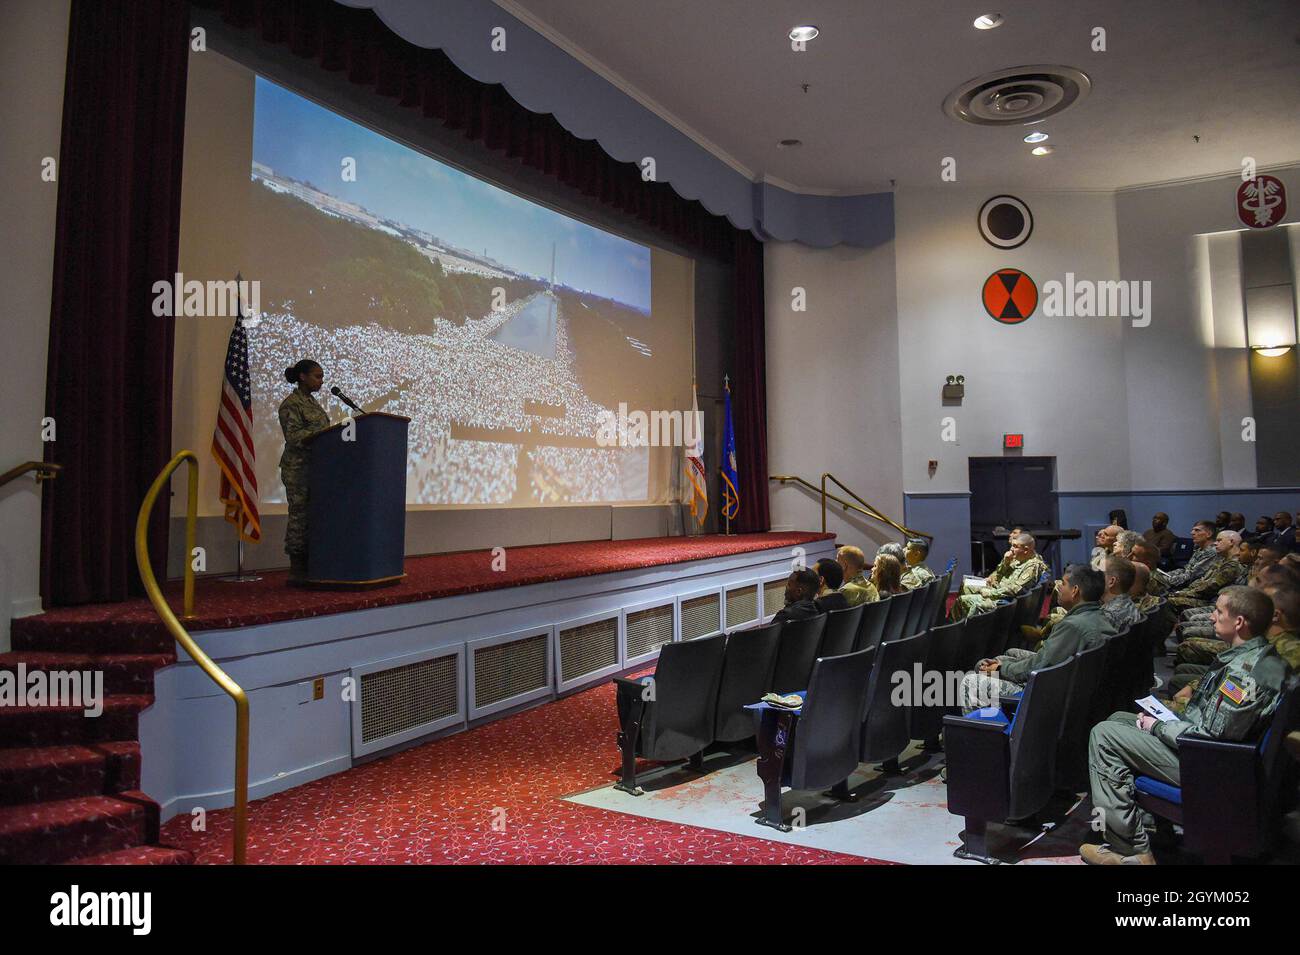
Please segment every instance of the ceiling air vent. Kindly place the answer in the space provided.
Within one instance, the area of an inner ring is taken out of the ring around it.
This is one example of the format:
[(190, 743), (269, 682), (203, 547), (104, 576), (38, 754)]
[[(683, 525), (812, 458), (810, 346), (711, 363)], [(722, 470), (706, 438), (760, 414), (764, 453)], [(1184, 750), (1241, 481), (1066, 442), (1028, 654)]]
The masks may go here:
[(973, 125), (992, 126), (1022, 125), (1054, 116), (1087, 96), (1091, 88), (1091, 81), (1085, 73), (1069, 67), (1042, 65), (1019, 67), (1003, 70), (967, 81), (947, 96), (943, 105), (944, 112), (953, 118)]

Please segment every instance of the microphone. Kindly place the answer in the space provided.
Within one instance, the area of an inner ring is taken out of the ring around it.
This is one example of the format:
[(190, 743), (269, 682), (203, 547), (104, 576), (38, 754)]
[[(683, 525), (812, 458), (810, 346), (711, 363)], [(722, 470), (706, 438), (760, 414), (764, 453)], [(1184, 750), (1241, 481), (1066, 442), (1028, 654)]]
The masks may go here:
[(332, 386), (330, 392), (348, 406), (361, 414), (367, 413), (337, 386)]

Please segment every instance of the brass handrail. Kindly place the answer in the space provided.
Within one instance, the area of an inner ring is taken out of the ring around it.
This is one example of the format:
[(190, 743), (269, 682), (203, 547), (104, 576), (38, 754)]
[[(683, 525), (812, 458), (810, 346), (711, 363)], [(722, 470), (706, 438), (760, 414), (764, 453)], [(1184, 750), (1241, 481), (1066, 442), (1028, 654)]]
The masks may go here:
[[(821, 499), (822, 531), (826, 533), (826, 504), (828, 500), (838, 504), (847, 510), (852, 510), (892, 527), (907, 536), (923, 538), (932, 543), (934, 539), (933, 535), (910, 528), (896, 522), (875, 508), (848, 487), (830, 472), (824, 472), (821, 476), (821, 487), (815, 485), (798, 475), (770, 475), (769, 479), (783, 484), (792, 482), (802, 486), (819, 495)], [(854, 499), (857, 503), (847, 501), (827, 491), (826, 484), (828, 480), (832, 481)]]
[(198, 490), (198, 461), (194, 452), (186, 450), (180, 452), (165, 466), (146, 494), (137, 518), (135, 538), (135, 552), (139, 573), (150, 601), (170, 634), (202, 670), (234, 701), (236, 710), (233, 863), (240, 866), (246, 862), (248, 816), (249, 709), (247, 694), (201, 649), (186, 630), (164, 598), (153, 572), (148, 550), (148, 523), (154, 504), (168, 484), (172, 474), (183, 463), (189, 463), (184, 588), (184, 619), (193, 619), (194, 583), (193, 557), (195, 548)]
[(4, 485), (18, 477), (30, 471), (35, 471), (37, 481), (51, 480), (57, 477), (58, 473), (62, 469), (62, 465), (50, 462), (28, 461), (11, 469), (0, 476), (0, 486)]

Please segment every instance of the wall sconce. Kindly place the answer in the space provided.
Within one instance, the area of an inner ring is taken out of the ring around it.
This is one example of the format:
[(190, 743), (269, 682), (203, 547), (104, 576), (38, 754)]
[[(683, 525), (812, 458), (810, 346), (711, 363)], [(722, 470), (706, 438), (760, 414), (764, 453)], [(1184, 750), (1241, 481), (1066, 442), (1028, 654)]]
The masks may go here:
[(949, 375), (942, 389), (942, 398), (946, 400), (948, 399), (961, 400), (964, 396), (964, 384), (965, 380), (963, 375), (959, 375), (955, 376)]
[(1248, 288), (1245, 292), (1247, 342), (1250, 348), (1262, 357), (1278, 357), (1285, 354), (1297, 344), (1297, 334), (1293, 286), (1289, 283)]

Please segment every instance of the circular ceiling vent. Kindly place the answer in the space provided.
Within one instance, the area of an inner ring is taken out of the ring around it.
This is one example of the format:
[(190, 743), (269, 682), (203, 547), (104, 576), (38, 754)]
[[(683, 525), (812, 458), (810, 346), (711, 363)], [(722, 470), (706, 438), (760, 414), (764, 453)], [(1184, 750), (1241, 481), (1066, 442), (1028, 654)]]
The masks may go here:
[(977, 125), (994, 126), (1020, 125), (1041, 120), (1054, 115), (1086, 97), (1092, 85), (1087, 74), (1069, 67), (1041, 65), (1019, 67), (1003, 70), (967, 81), (947, 96), (943, 105), (944, 111), (954, 119)]

